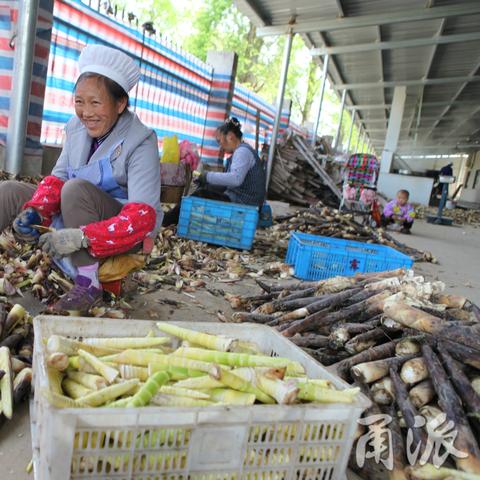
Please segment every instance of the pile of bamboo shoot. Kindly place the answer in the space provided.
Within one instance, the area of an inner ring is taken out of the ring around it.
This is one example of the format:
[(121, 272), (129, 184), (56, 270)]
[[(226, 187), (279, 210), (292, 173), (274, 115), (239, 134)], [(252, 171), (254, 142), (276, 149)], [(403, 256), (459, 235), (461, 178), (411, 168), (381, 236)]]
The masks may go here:
[(31, 317), (21, 305), (0, 304), (0, 423), (12, 418), (15, 406), (19, 405), (28, 395), (30, 391), (32, 376), (33, 334), (33, 327), (31, 321)]
[[(455, 225), (470, 225), (474, 227), (480, 227), (480, 209), (476, 209), (470, 208), (466, 209), (460, 208), (455, 208), (453, 209), (445, 209), (442, 211), (442, 215), (448, 218), (452, 218)], [(416, 217), (419, 218), (424, 218), (430, 215), (436, 215), (438, 212), (438, 207), (431, 207), (419, 206), (415, 209)]]
[[(336, 390), (328, 380), (306, 378), (303, 365), (286, 358), (265, 356), (254, 343), (195, 331), (159, 321), (157, 325), (160, 332), (169, 336), (157, 336), (151, 331), (146, 337), (130, 338), (85, 338), (79, 341), (55, 335), (49, 337), (46, 344), (49, 390), (42, 393), (54, 407), (138, 407), (150, 405), (172, 406), (251, 405), (255, 403), (274, 404), (289, 404), (305, 402), (353, 402), (359, 389)], [(173, 343), (182, 342), (178, 348), (173, 348)]]
[[(7, 229), (0, 233), (0, 301), (8, 303), (8, 299), (17, 295), (22, 297), (24, 292), (29, 292), (48, 308), (73, 287), (73, 284), (54, 263), (49, 256), (33, 245), (17, 242), (11, 230)], [(88, 314), (92, 316), (101, 317), (122, 318), (126, 316), (122, 309), (126, 309), (130, 306), (120, 299), (113, 298), (103, 306), (93, 307)]]
[(341, 192), (337, 185), (342, 181), (340, 164), (328, 161), (334, 157), (327, 155), (322, 155), (313, 150), (310, 145), (299, 136), (291, 133), (278, 145), (275, 152), (276, 156), (273, 166), (269, 194), (269, 198), (282, 200), (299, 205), (309, 205), (319, 200), (334, 207), (338, 207), (341, 197)]
[(257, 230), (253, 249), (249, 252), (241, 252), (230, 248), (214, 247), (201, 243), (176, 237), (174, 227), (163, 228), (157, 237), (154, 249), (144, 270), (134, 274), (134, 278), (145, 291), (154, 291), (161, 285), (169, 285), (187, 294), (193, 293), (200, 288), (209, 288), (208, 282), (212, 280), (223, 282), (235, 281), (250, 277), (255, 278), (269, 277), (280, 278), (290, 277), (293, 272), (291, 267), (281, 263), (285, 257), (291, 232), (296, 231), (349, 240), (381, 244), (393, 247), (410, 256), (417, 261), (436, 261), (429, 252), (420, 252), (399, 242), (382, 229), (374, 229), (356, 222), (351, 214), (345, 214), (319, 203), (304, 211), (298, 211), (290, 215), (276, 218), (273, 227)]
[[(259, 283), (263, 290), (261, 294), (249, 297), (229, 296), (232, 307), (243, 310), (233, 314), (232, 321), (262, 323), (275, 327), (285, 336), (344, 378), (358, 386), (374, 403), (366, 415), (391, 413), (393, 436), (395, 441), (394, 452), (396, 479), (407, 479), (407, 461), (404, 455), (408, 428), (413, 432), (413, 445), (425, 446), (427, 426), (416, 428), (414, 424), (415, 415), (423, 416), (426, 421), (434, 422), (439, 414), (446, 414), (446, 421), (451, 421), (459, 433), (452, 443), (458, 451), (466, 453), (468, 458), (457, 458), (451, 455), (446, 466), (456, 465), (459, 470), (480, 475), (480, 452), (477, 440), (480, 436), (480, 309), (464, 297), (445, 294), (443, 282), (429, 282), (410, 271), (397, 270), (393, 271), (357, 275), (353, 277), (338, 277), (316, 282), (289, 281), (278, 284)], [(380, 478), (364, 467), (362, 476), (369, 479)], [(411, 468), (412, 472), (418, 471), (418, 465)], [(395, 431), (395, 422), (400, 423)]]
[(275, 218), (275, 224), (271, 228), (257, 231), (256, 239), (254, 245), (254, 252), (268, 248), (281, 256), (286, 252), (291, 231), (296, 231), (329, 237), (384, 245), (392, 247), (402, 252), (417, 261), (437, 262), (430, 252), (419, 251), (400, 242), (383, 229), (370, 227), (369, 225), (363, 225), (357, 222), (352, 214), (341, 212), (334, 208), (328, 207), (320, 202), (304, 210), (300, 210), (288, 215)]

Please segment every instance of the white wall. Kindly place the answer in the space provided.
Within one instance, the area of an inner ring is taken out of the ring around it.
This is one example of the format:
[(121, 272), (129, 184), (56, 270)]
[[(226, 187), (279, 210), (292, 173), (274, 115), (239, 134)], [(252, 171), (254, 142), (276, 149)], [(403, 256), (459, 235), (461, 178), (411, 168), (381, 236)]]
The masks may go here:
[(433, 185), (433, 179), (425, 177), (421, 177), (384, 173), (380, 173), (377, 187), (380, 192), (390, 199), (395, 197), (398, 190), (403, 189), (410, 191), (410, 196), (409, 200), (414, 203), (418, 203), (424, 205), (428, 205)]
[(413, 171), (418, 172), (424, 172), (427, 170), (438, 170), (449, 163), (453, 163), (453, 169), (455, 175), (455, 171), (460, 169), (462, 164), (462, 157), (456, 158), (407, 158), (403, 158)]

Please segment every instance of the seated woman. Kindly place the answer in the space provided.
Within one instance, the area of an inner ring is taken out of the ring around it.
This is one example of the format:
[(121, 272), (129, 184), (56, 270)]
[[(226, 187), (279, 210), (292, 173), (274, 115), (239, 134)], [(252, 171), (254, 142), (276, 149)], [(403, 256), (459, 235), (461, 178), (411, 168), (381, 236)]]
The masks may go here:
[[(129, 99), (128, 93), (138, 82), (140, 75), (139, 68), (129, 56), (118, 50), (98, 45), (88, 45), (82, 52), (79, 59), (80, 75), (75, 85), (74, 98), (76, 115), (66, 125), (64, 147), (51, 175), (46, 177), (37, 187), (14, 181), (0, 183), (0, 230), (13, 223), (13, 229), (19, 239), (32, 243), (37, 242), (48, 253), (55, 257), (70, 257), (78, 272), (72, 289), (53, 306), (53, 310), (85, 312), (102, 297), (102, 289), (98, 278), (99, 260), (141, 248), (141, 244), (149, 236), (153, 236), (161, 225), (162, 215), (160, 204), (160, 168), (156, 133), (146, 126), (128, 109)], [(56, 230), (40, 236), (37, 225), (48, 226), (53, 222)]]
[[(256, 151), (248, 144), (242, 141), (243, 135), (239, 121), (234, 116), (216, 129), (216, 139), (223, 151), (232, 154), (228, 159), (225, 172), (210, 172), (202, 173), (196, 180), (198, 187), (191, 195), (214, 200), (257, 206), (259, 207), (263, 204), (265, 197), (265, 184), (266, 180), (264, 167)], [(178, 205), (166, 214), (162, 225), (166, 226), (178, 223), (180, 206)]]

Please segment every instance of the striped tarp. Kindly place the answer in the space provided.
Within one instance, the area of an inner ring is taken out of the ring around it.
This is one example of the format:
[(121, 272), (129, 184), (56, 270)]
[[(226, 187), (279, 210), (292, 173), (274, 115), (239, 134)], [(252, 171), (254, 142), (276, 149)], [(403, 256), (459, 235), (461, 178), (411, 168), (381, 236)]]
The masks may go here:
[[(269, 104), (257, 94), (250, 91), (242, 85), (235, 85), (231, 114), (239, 119), (243, 126), (245, 140), (253, 146), (255, 146), (258, 125), (258, 143), (260, 147), (264, 143), (270, 143), (275, 115), (276, 110), (275, 107)], [(279, 132), (279, 136), (281, 136), (289, 124), (290, 111), (282, 111), (281, 122)]]
[(175, 134), (181, 139), (187, 139), (202, 147), (208, 101), (212, 82), (212, 68), (166, 41), (158, 41), (147, 36), (143, 39), (142, 32), (100, 13), (79, 1), (71, 0), (55, 0), (54, 19), (42, 134), (42, 142), (51, 145), (60, 145), (62, 141), (63, 127), (73, 113), (73, 97), (74, 81), (78, 75), (77, 61), (82, 48), (88, 44), (103, 44), (123, 50), (141, 64), (141, 79), (138, 86), (130, 92), (131, 107), (139, 116), (144, 123), (156, 131), (161, 146), (163, 137)]
[[(39, 141), (46, 145), (61, 146), (65, 124), (73, 114), (73, 92), (75, 80), (78, 76), (77, 60), (83, 47), (88, 44), (102, 44), (121, 49), (135, 59), (141, 66), (142, 75), (138, 87), (130, 92), (130, 103), (143, 122), (154, 129), (158, 136), (161, 149), (163, 137), (176, 134), (180, 140), (187, 139), (199, 145), (203, 162), (217, 163), (219, 154), (214, 135), (216, 127), (223, 122), (228, 114), (238, 117), (243, 125), (246, 141), (255, 146), (257, 136), (259, 145), (270, 142), (276, 108), (267, 103), (259, 95), (238, 84), (228, 75), (214, 74), (212, 67), (189, 54), (162, 38), (143, 36), (142, 32), (115, 18), (99, 12), (80, 0), (55, 0), (53, 11), (53, 23), (51, 43), (49, 49), (50, 21), (45, 7), (41, 17), (37, 33), (39, 38), (33, 71), (32, 98), (28, 128), (27, 146), (34, 149), (39, 147)], [(17, 1), (0, 1), (0, 142), (5, 142), (8, 121), (13, 70), (13, 51), (9, 45), (16, 28)], [(280, 135), (289, 125), (290, 112), (282, 112)], [(42, 108), (45, 80), (45, 70), (47, 66), (45, 102)], [(41, 6), (48, 5), (52, 0), (41, 0)]]
[[(26, 155), (37, 154), (41, 149), (40, 139), (43, 114), (43, 101), (49, 53), (52, 16), (52, 0), (41, 0), (39, 6), (35, 46), (29, 112), (27, 123)], [(5, 145), (10, 115), (14, 68), (15, 46), (17, 32), (18, 8), (18, 0), (0, 1), (0, 143)]]

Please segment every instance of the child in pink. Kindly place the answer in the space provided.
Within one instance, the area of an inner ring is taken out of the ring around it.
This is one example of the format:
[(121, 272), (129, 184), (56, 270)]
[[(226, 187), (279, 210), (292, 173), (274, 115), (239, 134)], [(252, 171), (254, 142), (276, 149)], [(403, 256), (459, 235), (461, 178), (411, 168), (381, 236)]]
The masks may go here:
[(396, 195), (396, 199), (392, 200), (385, 205), (382, 217), (382, 226), (385, 227), (390, 224), (396, 224), (402, 227), (401, 228), (400, 233), (410, 234), (415, 216), (414, 207), (408, 202), (409, 198), (409, 192), (406, 190), (399, 190)]

